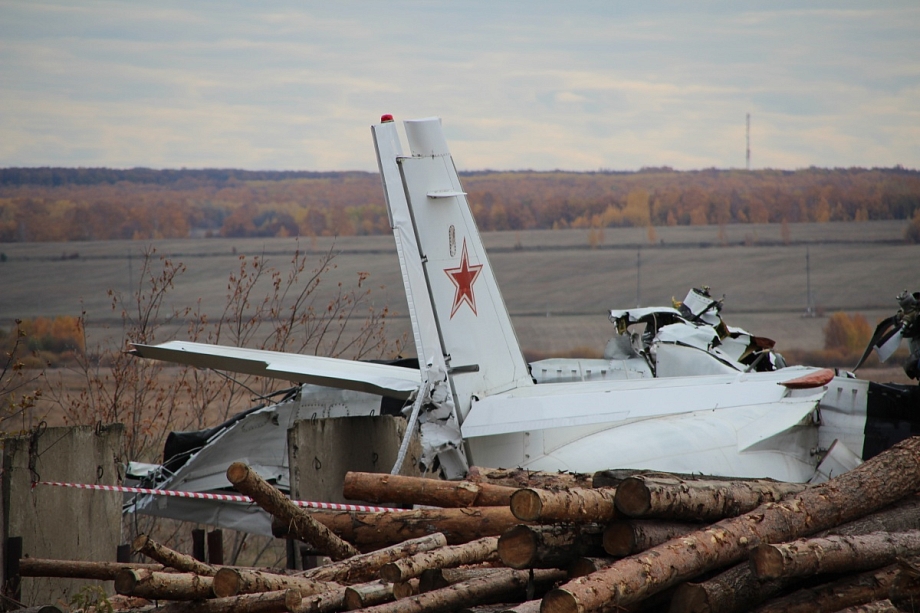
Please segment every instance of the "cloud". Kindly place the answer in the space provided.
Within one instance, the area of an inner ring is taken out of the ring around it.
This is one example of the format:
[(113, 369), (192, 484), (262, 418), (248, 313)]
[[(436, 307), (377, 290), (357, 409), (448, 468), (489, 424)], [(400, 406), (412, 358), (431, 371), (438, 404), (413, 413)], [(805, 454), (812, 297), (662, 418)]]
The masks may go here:
[(744, 114), (753, 114), (754, 162), (777, 167), (902, 164), (920, 168), (916, 131), (920, 125), (920, 49), (915, 41), (920, 8), (904, 1), (803, 7), (797, 4), (664, 3), (650, 6), (590, 2), (564, 6), (539, 0), (525, 5), (474, 0), (461, 4), (396, 0), (383, 5), (347, 1), (327, 4), (221, 2), (140, 4), (115, 2), (0, 2), (0, 106), (0, 165), (49, 165), (187, 167), (207, 166), (323, 170), (376, 169), (367, 128), (386, 111), (400, 118), (440, 115), (459, 163), (466, 168), (598, 169), (669, 165), (679, 168), (744, 166)]

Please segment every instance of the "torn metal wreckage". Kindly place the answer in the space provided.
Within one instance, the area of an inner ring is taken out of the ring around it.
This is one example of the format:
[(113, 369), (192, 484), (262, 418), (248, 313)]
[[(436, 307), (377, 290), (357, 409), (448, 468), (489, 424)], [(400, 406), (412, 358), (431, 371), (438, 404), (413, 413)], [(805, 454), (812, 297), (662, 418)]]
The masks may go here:
[[(229, 463), (242, 459), (283, 491), (289, 487), (286, 431), (297, 420), (316, 416), (343, 418), (386, 414), (394, 406), (408, 418), (408, 435), (418, 431), (422, 444), (422, 464), (449, 479), (463, 478), (471, 465), (585, 473), (614, 468), (637, 468), (671, 472), (816, 483), (853, 468), (920, 429), (918, 388), (875, 384), (848, 373), (784, 364), (769, 341), (726, 325), (719, 316), (720, 301), (713, 301), (706, 290), (692, 290), (679, 308), (633, 309), (609, 312), (617, 330), (601, 360), (548, 360), (526, 364), (437, 117), (404, 122), (410, 154), (404, 155), (397, 124), (386, 115), (372, 133), (409, 306), (419, 367), (359, 362), (175, 341), (153, 346), (134, 344), (135, 355), (200, 367), (264, 375), (297, 384), (278, 403), (246, 412), (212, 430), (172, 437), (175, 448), (163, 466), (132, 467), (160, 488), (217, 492), (230, 486), (224, 474)], [(167, 504), (147, 496), (132, 503), (131, 510), (264, 533), (268, 526), (243, 505), (172, 500)], [(629, 331), (634, 323), (645, 327), (640, 333)]]

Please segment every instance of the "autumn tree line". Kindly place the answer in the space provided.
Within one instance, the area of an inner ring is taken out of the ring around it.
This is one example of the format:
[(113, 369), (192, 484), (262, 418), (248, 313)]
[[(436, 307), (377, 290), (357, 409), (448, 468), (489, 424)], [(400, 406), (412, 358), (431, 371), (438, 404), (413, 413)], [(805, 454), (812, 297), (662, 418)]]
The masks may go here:
[[(362, 172), (318, 172), (211, 170), (0, 168), (0, 242), (176, 238), (195, 236), (257, 237), (370, 235), (390, 232), (378, 174)], [(460, 174), (478, 224), (485, 231), (569, 228), (641, 227), (744, 223), (781, 223), (895, 219), (916, 220), (916, 240), (920, 242), (920, 172), (897, 167), (868, 169), (726, 170), (675, 171), (668, 168), (651, 168), (633, 172), (468, 172)]]

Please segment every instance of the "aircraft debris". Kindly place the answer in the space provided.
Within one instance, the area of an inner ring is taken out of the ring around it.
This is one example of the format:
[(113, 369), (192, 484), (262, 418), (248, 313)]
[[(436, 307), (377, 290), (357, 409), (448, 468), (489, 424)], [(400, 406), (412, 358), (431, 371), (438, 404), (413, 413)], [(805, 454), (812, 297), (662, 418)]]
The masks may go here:
[(896, 314), (881, 321), (877, 326), (875, 331), (858, 363), (854, 368), (854, 372), (860, 368), (874, 349), (877, 353), (880, 361), (885, 363), (900, 346), (903, 339), (908, 339), (909, 356), (904, 364), (904, 371), (910, 379), (920, 379), (920, 292), (909, 293), (905, 290), (895, 298), (900, 306)]

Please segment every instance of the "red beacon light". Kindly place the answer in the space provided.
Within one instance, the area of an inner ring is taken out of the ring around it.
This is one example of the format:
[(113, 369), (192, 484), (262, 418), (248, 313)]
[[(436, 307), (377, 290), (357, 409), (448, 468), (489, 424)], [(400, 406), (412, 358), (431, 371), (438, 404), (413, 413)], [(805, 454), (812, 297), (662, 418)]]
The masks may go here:
[(393, 115), (391, 114), (383, 114), (381, 117), (381, 123), (393, 122), (394, 120)]

